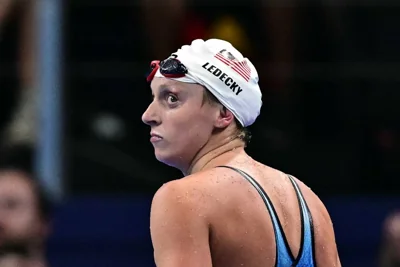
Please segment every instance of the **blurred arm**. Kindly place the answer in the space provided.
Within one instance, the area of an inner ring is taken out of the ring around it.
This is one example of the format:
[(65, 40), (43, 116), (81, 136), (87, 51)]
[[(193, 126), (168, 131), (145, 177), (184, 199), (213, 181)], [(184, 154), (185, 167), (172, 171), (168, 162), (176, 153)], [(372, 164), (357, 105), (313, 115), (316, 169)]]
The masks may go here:
[(2, 27), (4, 22), (7, 17), (8, 13), (9, 14), (13, 4), (15, 3), (15, 0), (0, 0), (0, 28)]
[[(18, 103), (15, 108), (13, 117), (6, 129), (6, 133), (4, 138), (4, 142), (10, 143), (27, 142), (35, 142), (36, 137), (37, 93), (37, 89), (34, 85), (35, 55), (35, 24), (34, 11), (37, 0), (0, 0), (4, 7), (7, 7), (7, 11), (3, 8), (3, 14), (9, 14), (12, 10), (18, 12), (18, 16), (20, 28), (18, 33), (19, 35), (17, 46), (18, 56), (18, 74), (20, 87)], [(0, 20), (0, 27), (1, 25), (1, 18)]]
[(21, 12), (21, 24), (19, 44), (19, 54), (20, 68), (19, 74), (22, 81), (23, 87), (31, 87), (33, 83), (34, 45), (34, 9), (36, 1), (32, 0), (0, 0), (0, 31), (8, 17), (11, 12), (16, 8), (18, 12)]
[(212, 263), (209, 245), (209, 231), (208, 224), (202, 216), (199, 216), (199, 210), (195, 200), (196, 196), (189, 195), (188, 190), (179, 185), (179, 182), (173, 181), (160, 188), (154, 197), (151, 210), (151, 233), (154, 250), (154, 255), (157, 267), (211, 267)]
[(34, 14), (35, 4), (38, 1), (30, 0), (23, 1), (24, 5), (22, 8), (22, 20), (20, 32), (19, 51), (20, 64), (19, 68), (23, 89), (29, 88), (33, 86), (34, 82), (34, 68), (35, 60), (34, 56), (35, 42), (34, 36), (35, 30), (35, 23)]

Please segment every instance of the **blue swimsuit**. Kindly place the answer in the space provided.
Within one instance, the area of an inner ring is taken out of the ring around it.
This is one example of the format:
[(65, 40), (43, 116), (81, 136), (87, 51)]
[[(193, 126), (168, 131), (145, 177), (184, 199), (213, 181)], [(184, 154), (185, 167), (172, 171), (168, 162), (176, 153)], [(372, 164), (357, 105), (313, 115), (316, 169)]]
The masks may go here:
[(258, 192), (266, 205), (272, 221), (275, 235), (276, 247), (276, 258), (275, 267), (316, 267), (314, 244), (314, 237), (312, 216), (300, 189), (292, 176), (288, 175), (289, 178), (296, 192), (299, 203), (301, 218), (301, 244), (298, 256), (295, 258), (292, 253), (280, 222), (274, 207), (269, 197), (259, 184), (249, 175), (243, 171), (229, 166), (218, 166), (231, 169), (237, 172), (252, 184)]

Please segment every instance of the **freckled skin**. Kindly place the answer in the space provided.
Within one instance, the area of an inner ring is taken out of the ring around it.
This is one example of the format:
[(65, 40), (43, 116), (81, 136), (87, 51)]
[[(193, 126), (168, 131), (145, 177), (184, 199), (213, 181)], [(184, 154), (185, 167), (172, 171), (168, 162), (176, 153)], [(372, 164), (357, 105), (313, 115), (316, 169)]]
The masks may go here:
[[(201, 105), (201, 92), (191, 85), (172, 84), (189, 95), (185, 100), (179, 100), (172, 108), (163, 102), (172, 100), (159, 98), (159, 85), (164, 83), (166, 79), (159, 78), (152, 81), (152, 88), (155, 99), (143, 116), (143, 121), (166, 139), (153, 145), (157, 159), (181, 170), (186, 177), (163, 185), (154, 196), (151, 212), (151, 233), (157, 267), (237, 267), (241, 266), (258, 267), (274, 266), (276, 254), (274, 233), (269, 213), (262, 199), (254, 187), (240, 175), (232, 170), (217, 166), (226, 165), (240, 169), (251, 175), (264, 189), (274, 205), (293, 254), (297, 256), (300, 246), (301, 223), (298, 200), (291, 182), (283, 172), (269, 167), (254, 160), (245, 153), (243, 141), (232, 137), (236, 126), (232, 122), (231, 114), (213, 106)], [(300, 181), (296, 180), (307, 202), (313, 218), (315, 238), (315, 247), (317, 266), (328, 267), (341, 267), (337, 251), (332, 223), (324, 205), (310, 189)], [(187, 130), (195, 125), (197, 138), (193, 138), (193, 131)], [(190, 108), (191, 117), (185, 117)], [(213, 127), (222, 129), (213, 132)], [(187, 137), (180, 132), (189, 132)]]

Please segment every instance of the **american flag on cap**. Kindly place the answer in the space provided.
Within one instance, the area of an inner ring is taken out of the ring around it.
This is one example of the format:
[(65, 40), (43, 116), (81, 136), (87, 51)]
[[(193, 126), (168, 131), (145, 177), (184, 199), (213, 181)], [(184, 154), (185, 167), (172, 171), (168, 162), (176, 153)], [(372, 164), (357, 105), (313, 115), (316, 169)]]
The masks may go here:
[(215, 58), (219, 60), (225, 64), (229, 66), (237, 73), (241, 76), (248, 82), (250, 78), (251, 74), (251, 70), (246, 61), (246, 60), (241, 61), (241, 62), (236, 59), (232, 54), (225, 49), (224, 49), (215, 55)]

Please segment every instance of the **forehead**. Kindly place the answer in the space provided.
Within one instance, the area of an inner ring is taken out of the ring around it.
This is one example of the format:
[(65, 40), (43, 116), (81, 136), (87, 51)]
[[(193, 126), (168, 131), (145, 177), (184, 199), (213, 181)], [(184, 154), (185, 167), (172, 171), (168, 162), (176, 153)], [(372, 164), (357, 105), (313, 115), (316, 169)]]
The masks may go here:
[(15, 171), (0, 171), (0, 197), (4, 196), (25, 197), (23, 198), (33, 195), (33, 185), (28, 179), (25, 174)]

